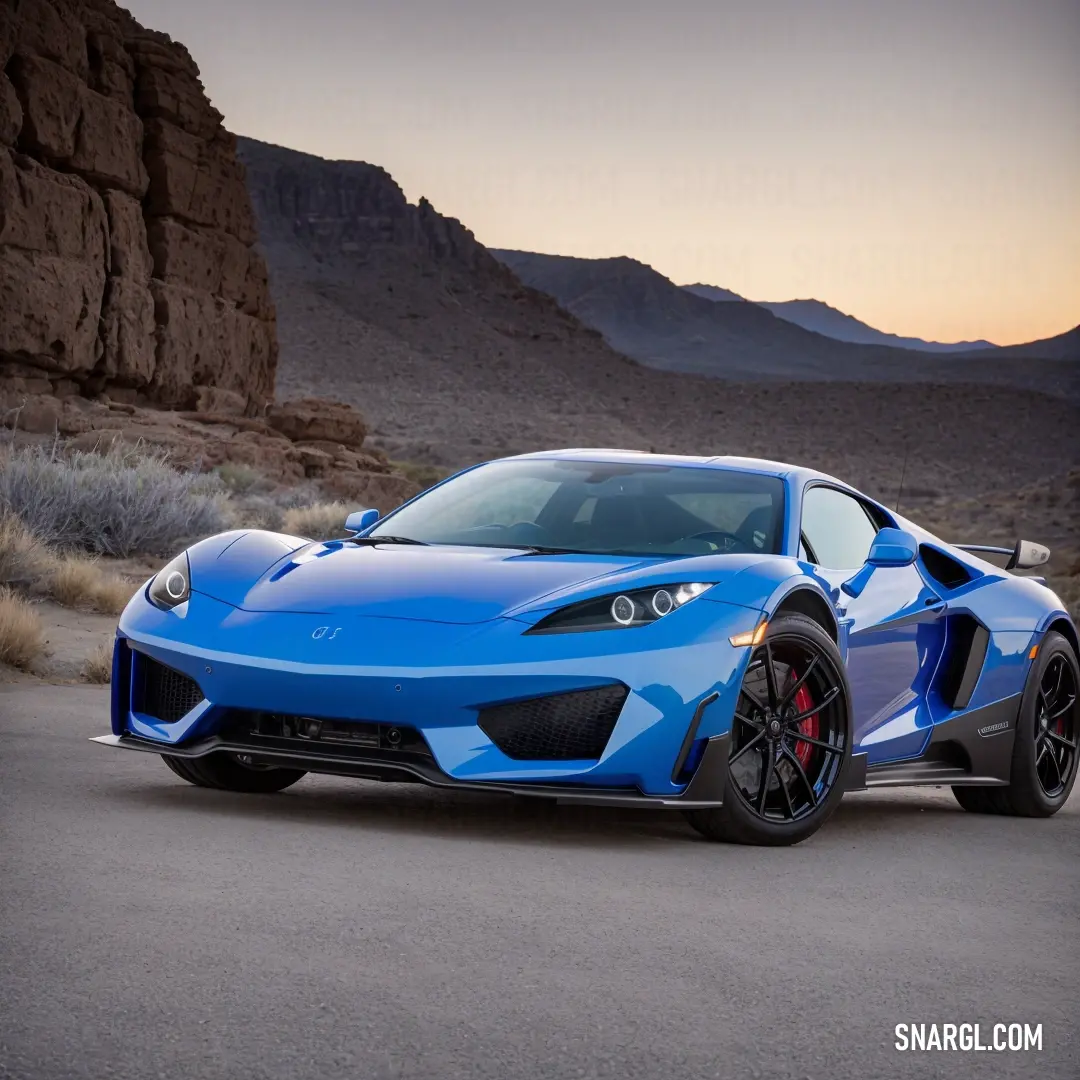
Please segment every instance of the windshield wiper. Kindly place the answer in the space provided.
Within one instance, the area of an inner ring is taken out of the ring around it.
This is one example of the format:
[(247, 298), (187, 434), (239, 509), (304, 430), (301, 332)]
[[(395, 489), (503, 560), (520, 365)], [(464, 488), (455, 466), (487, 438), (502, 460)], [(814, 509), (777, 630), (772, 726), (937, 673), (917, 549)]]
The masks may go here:
[(600, 554), (597, 552), (593, 552), (577, 549), (558, 547), (533, 545), (520, 549), (519, 554), (523, 556), (540, 555), (586, 554)]
[(375, 536), (352, 537), (351, 542), (358, 544), (386, 544), (409, 545), (430, 546), (425, 542), (413, 538), (393, 535), (377, 535)]

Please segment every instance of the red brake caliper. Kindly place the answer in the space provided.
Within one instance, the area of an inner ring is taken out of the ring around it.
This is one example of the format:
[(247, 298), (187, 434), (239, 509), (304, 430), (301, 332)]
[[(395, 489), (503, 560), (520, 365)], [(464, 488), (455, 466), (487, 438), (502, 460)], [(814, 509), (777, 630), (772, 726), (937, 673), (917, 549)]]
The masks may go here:
[[(804, 684), (797, 692), (793, 700), (796, 711), (801, 713), (812, 707), (814, 703), (808, 687)], [(798, 731), (812, 738), (819, 738), (819, 726), (818, 715), (815, 713), (801, 722)], [(795, 754), (804, 769), (808, 766), (813, 749), (812, 744), (802, 741), (797, 741), (794, 748)]]

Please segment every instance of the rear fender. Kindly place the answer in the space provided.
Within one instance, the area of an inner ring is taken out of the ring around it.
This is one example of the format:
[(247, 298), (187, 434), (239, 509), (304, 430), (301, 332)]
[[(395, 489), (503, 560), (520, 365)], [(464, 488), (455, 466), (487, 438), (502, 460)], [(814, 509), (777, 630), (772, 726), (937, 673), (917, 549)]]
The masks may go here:
[(1077, 631), (1076, 626), (1070, 615), (1062, 608), (1058, 608), (1045, 615), (1040, 622), (1036, 632), (1040, 637), (1053, 628), (1069, 640), (1075, 653), (1080, 657), (1080, 636)]

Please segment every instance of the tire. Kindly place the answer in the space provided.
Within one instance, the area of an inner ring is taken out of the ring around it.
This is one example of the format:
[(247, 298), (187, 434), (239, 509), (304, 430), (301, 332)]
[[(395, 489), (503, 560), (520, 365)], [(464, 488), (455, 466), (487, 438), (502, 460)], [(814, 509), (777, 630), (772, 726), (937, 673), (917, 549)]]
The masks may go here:
[(1004, 814), (1008, 812), (1003, 801), (1000, 797), (1005, 789), (996, 787), (966, 786), (954, 786), (952, 790), (957, 801), (964, 810), (974, 813), (991, 814)]
[[(739, 706), (733, 719), (728, 784), (722, 807), (687, 811), (684, 816), (699, 833), (712, 841), (771, 846), (787, 846), (806, 840), (833, 814), (843, 795), (852, 742), (851, 691), (836, 643), (817, 622), (799, 614), (780, 615), (769, 624), (764, 642), (753, 651), (740, 691)], [(766, 670), (772, 664), (771, 681)]]
[(224, 752), (217, 752), (198, 758), (185, 758), (169, 755), (162, 755), (163, 760), (174, 773), (190, 783), (200, 787), (246, 793), (263, 794), (278, 792), (294, 784), (307, 774), (304, 770), (245, 765), (235, 755)]
[(1072, 645), (1064, 636), (1052, 631), (1045, 634), (1027, 677), (1016, 724), (1009, 785), (1000, 787), (958, 786), (952, 789), (958, 802), (965, 811), (1028, 817), (1049, 817), (1056, 813), (1068, 799), (1076, 779), (1078, 746), (1080, 734), (1080, 665)]
[(190, 767), (188, 760), (183, 758), (169, 755), (162, 755), (162, 759), (170, 769), (175, 774), (190, 783), (197, 786), (207, 786)]

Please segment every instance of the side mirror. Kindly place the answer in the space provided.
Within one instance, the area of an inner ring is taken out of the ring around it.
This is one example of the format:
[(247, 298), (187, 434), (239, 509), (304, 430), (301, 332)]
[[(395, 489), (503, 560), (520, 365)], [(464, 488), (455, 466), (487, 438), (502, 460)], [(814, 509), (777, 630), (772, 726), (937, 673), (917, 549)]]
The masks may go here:
[(374, 526), (381, 518), (380, 511), (370, 508), (349, 514), (345, 523), (345, 531), (355, 536), (363, 533)]
[(918, 555), (918, 544), (914, 536), (903, 530), (892, 528), (884, 528), (879, 531), (872, 544), (867, 559), (867, 564), (876, 567), (899, 567), (913, 565)]
[(903, 530), (892, 528), (884, 528), (879, 531), (872, 544), (864, 565), (852, 578), (842, 583), (841, 588), (848, 596), (857, 597), (863, 592), (875, 570), (881, 568), (910, 566), (914, 563), (918, 555), (918, 544), (915, 537)]

